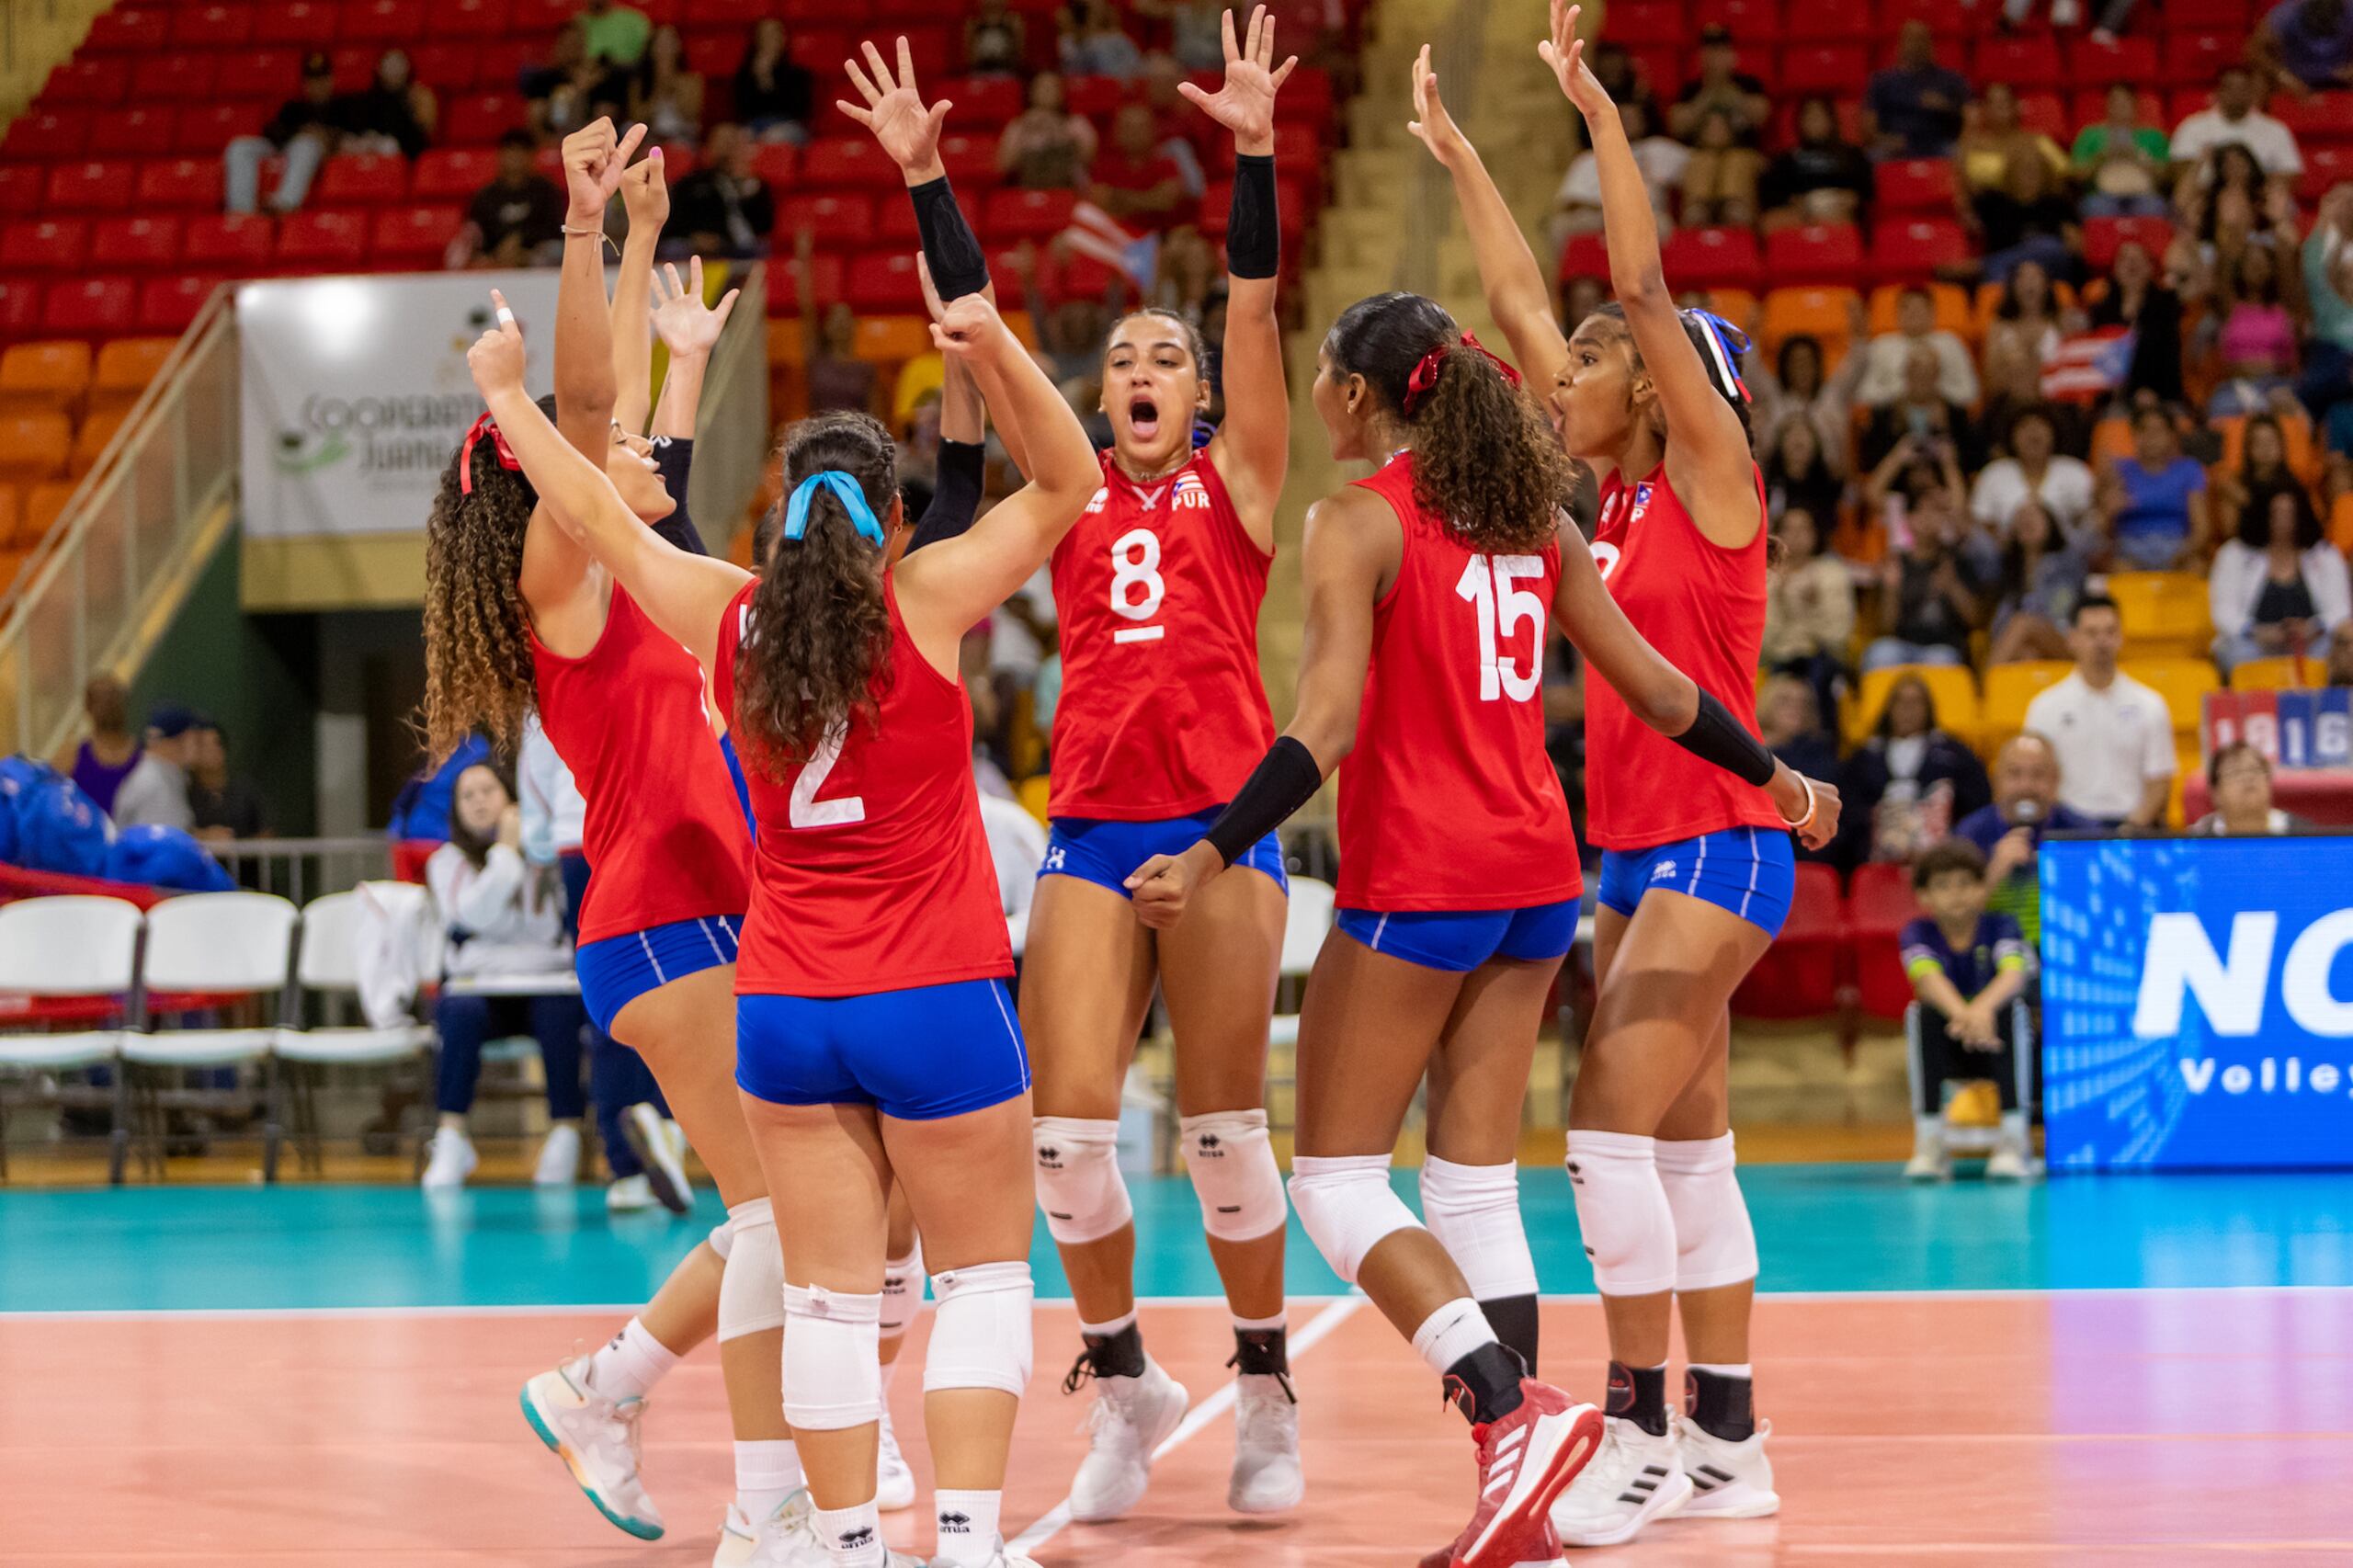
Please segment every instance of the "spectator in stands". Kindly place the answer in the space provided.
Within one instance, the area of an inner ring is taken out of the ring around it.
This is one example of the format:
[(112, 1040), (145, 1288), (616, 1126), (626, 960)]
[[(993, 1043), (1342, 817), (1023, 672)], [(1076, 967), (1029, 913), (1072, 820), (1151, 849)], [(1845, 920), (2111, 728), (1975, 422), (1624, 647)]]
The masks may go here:
[[(2353, 400), (2353, 182), (2338, 184), (2322, 198), (2313, 230), (2301, 247), (2302, 274), (2312, 328), (2305, 345), (2305, 369), (2298, 389), (2299, 399), (2317, 424), (2327, 426), (2334, 409)], [(2353, 451), (2353, 430), (2345, 440), (2336, 443), (2340, 450)]]
[(2248, 58), (2270, 79), (2297, 97), (2353, 85), (2353, 6), (2341, 0), (2284, 0), (2273, 8), (2248, 40)]
[(1909, 365), (1922, 350), (1933, 357), (1935, 395), (1944, 403), (1964, 408), (1978, 402), (1981, 390), (1976, 369), (1967, 345), (1955, 333), (1937, 327), (1935, 297), (1926, 286), (1907, 286), (1898, 298), (1895, 330), (1873, 337), (1859, 350), (1864, 356), (1863, 368), (1854, 393), (1858, 404), (1876, 408), (1893, 403), (1905, 395)]
[[(1831, 471), (1843, 479), (1851, 468), (1852, 426), (1852, 384), (1864, 360), (1860, 354), (1849, 352), (1837, 378), (1825, 381), (1821, 342), (1810, 334), (1795, 334), (1783, 340), (1773, 370), (1750, 368), (1747, 376), (1753, 399), (1752, 418), (1759, 450), (1769, 454), (1777, 449), (1783, 426), (1799, 419), (1813, 426), (1822, 455)], [(1598, 283), (1593, 288), (1593, 304), (1601, 302)], [(1817, 512), (1817, 521), (1835, 521), (1831, 514)]]
[(2161, 571), (2186, 568), (2203, 557), (2211, 536), (2205, 467), (2183, 454), (2180, 435), (2168, 410), (2152, 403), (2140, 406), (2133, 415), (2134, 453), (2115, 460), (2104, 479), (2098, 503), (2104, 529), (2120, 563), (2134, 569)]
[(2232, 521), (2241, 533), (2248, 527), (2247, 508), (2253, 505), (2260, 515), (2272, 494), (2282, 492), (2297, 493), (2309, 506), (2312, 497), (2302, 480), (2289, 467), (2287, 437), (2279, 417), (2268, 413), (2250, 416), (2244, 425), (2239, 462), (2223, 468), (2216, 478), (2213, 504), (2222, 518)]
[(1953, 153), (1962, 199), (2008, 186), (2012, 165), (2021, 160), (2040, 160), (2053, 176), (2065, 172), (2066, 159), (2052, 137), (2023, 126), (2016, 89), (1998, 80), (1984, 88), (1974, 124), (1963, 132)]
[(2200, 170), (2207, 178), (2184, 180), (2178, 193), (2183, 225), (2198, 243), (2198, 254), (2205, 262), (2224, 259), (2251, 245), (2293, 248), (2300, 235), (2292, 192), (2287, 180), (2265, 176), (2249, 151), (2238, 143), (2225, 143), (2215, 149)]
[(1865, 140), (1873, 155), (1880, 158), (1931, 158), (1949, 153), (1962, 128), (1963, 108), (1971, 97), (1967, 81), (1957, 73), (1937, 62), (1934, 34), (1926, 20), (1906, 21), (1900, 31), (1895, 62), (1870, 76), (1864, 97)]
[(1143, 105), (1154, 119), (1156, 146), (1178, 165), (1188, 195), (1198, 200), (1207, 187), (1203, 162), (1211, 151), (1212, 139), (1204, 134), (1203, 127), (1214, 128), (1216, 123), (1192, 107), (1179, 90), (1186, 74), (1176, 60), (1165, 53), (1154, 52), (1146, 58), (1143, 74)]
[(1721, 107), (1711, 107), (1700, 118), (1695, 138), (1695, 148), (1687, 161), (1680, 184), (1682, 222), (1690, 226), (1753, 226), (1758, 215), (1758, 182), (1764, 167), (1764, 156), (1752, 146), (1740, 142), (1733, 115)]
[(1986, 343), (1989, 356), (2013, 348), (2022, 353), (2038, 369), (2051, 358), (2068, 328), (2048, 270), (2040, 262), (2025, 259), (2013, 267), (2002, 285), (1993, 319), (1987, 324)]
[[(1976, 267), (1988, 281), (2005, 282), (2015, 268), (2027, 262), (2037, 263), (2051, 276), (2074, 276), (2083, 240), (2075, 205), (2060, 188), (2052, 165), (2037, 153), (2015, 151), (2006, 162), (2006, 177), (1999, 187), (1977, 191), (1964, 208), (1964, 223), (1977, 234), (1984, 254)], [(1970, 264), (1961, 264), (1954, 271), (1971, 271)]]
[(746, 259), (766, 255), (776, 217), (773, 194), (753, 167), (753, 143), (741, 127), (731, 123), (714, 126), (706, 141), (699, 167), (672, 187), (670, 233), (682, 237), (693, 255)]
[(1951, 835), (1972, 844), (1987, 860), (1988, 907), (2016, 918), (2029, 944), (2040, 944), (2040, 892), (2034, 859), (2043, 835), (2050, 831), (2085, 831), (2098, 824), (2059, 801), (2062, 772), (2057, 752), (2046, 737), (2030, 730), (2010, 739), (1998, 753), (1992, 774), (1993, 803), (1960, 819)]
[(2123, 641), (2120, 614), (2113, 598), (2089, 592), (2077, 599), (2070, 630), (2075, 668), (2070, 675), (2036, 695), (2027, 707), (2026, 728), (2047, 739), (2062, 773), (2059, 798), (2074, 812), (2102, 824), (2149, 828), (2162, 820), (2176, 771), (2170, 714), (2158, 693), (2118, 669)]
[[(1956, 487), (1960, 470), (1974, 466), (1978, 460), (1977, 437), (1967, 412), (1966, 400), (1949, 396), (1944, 380), (1949, 362), (1934, 341), (1916, 339), (1904, 344), (1899, 362), (1903, 377), (1893, 398), (1873, 409), (1861, 438), (1859, 455), (1863, 468), (1876, 472), (1895, 459), (1898, 448), (1909, 440), (1904, 461), (1925, 460), (1941, 465), (1950, 457)], [(1977, 391), (1972, 369), (1970, 392)]]
[(2086, 539), (2062, 527), (2044, 503), (2029, 495), (2007, 518), (1988, 657), (1989, 665), (2067, 657), (2066, 627), (2089, 576), (2089, 551)]
[(2242, 506), (2235, 534), (2217, 551), (2210, 574), (2210, 602), (2215, 632), (2214, 657), (2225, 674), (2245, 660), (2293, 653), (2325, 660), (2336, 632), (2353, 614), (2353, 594), (2344, 556), (2324, 539), (2320, 519), (2301, 485), (2273, 489)]
[(1134, 0), (1136, 14), (1169, 27), (1170, 51), (1186, 71), (1205, 72), (1222, 69), (1224, 60), (1222, 38), (1222, 18), (1227, 7), (1224, 0)]
[(793, 62), (784, 23), (771, 16), (756, 22), (734, 78), (733, 113), (756, 141), (800, 145), (807, 142), (813, 107), (814, 80), (812, 73)]
[(1815, 426), (1802, 418), (1787, 420), (1778, 426), (1765, 450), (1763, 467), (1769, 514), (1776, 518), (1791, 509), (1808, 512), (1817, 524), (1825, 520), (1834, 527), (1844, 507), (1848, 482), (1831, 465)]
[(355, 94), (340, 96), (332, 107), (335, 119), (344, 134), (338, 151), (348, 153), (398, 153), (413, 161), (429, 145), (438, 123), (438, 104), (432, 90), (415, 81), (410, 58), (403, 49), (387, 49), (380, 58), (369, 86)]
[[(1651, 198), (1654, 211), (1663, 230), (1673, 226), (1672, 197), (1693, 153), (1683, 143), (1655, 131), (1649, 109), (1629, 102), (1620, 107), (1620, 119)], [(1556, 193), (1554, 210), (1547, 227), (1557, 254), (1573, 235), (1599, 233), (1602, 225), (1599, 174), (1596, 155), (1589, 148), (1574, 156)]]
[[(700, 134), (705, 88), (703, 78), (688, 64), (682, 35), (675, 26), (665, 24), (654, 30), (631, 82), (629, 101), (630, 119), (646, 125), (649, 142), (691, 142)], [(739, 121), (745, 117), (740, 106), (735, 112)]]
[[(1768, 576), (1766, 622), (1760, 655), (1765, 668), (1804, 678), (1814, 692), (1821, 713), (1835, 715), (1836, 688), (1844, 676), (1847, 653), (1856, 623), (1856, 599), (1851, 574), (1843, 561), (1821, 549), (1821, 530), (1813, 511), (1795, 506), (1779, 513), (1771, 528), (1777, 557)], [(1802, 768), (1814, 778), (1828, 778), (1834, 774)]]
[(1565, 333), (1573, 334), (1576, 325), (1606, 301), (1607, 296), (1600, 279), (1587, 276), (1570, 278), (1563, 288), (1563, 312)]
[(1950, 1177), (1950, 1159), (1943, 1133), (1943, 1091), (1949, 1081), (1995, 1080), (2002, 1113), (2000, 1137), (1984, 1170), (1988, 1179), (2021, 1180), (2030, 1176), (2029, 1116), (2032, 1078), (2031, 1023), (2025, 990), (2032, 970), (2026, 938), (2015, 916), (1989, 910), (1988, 864), (1973, 846), (1954, 839), (1927, 851), (1915, 865), (1913, 881), (1923, 915), (1904, 926), (1900, 955), (1919, 1003), (1906, 1031), (1915, 1093), (1915, 1150), (1904, 1172), (1909, 1180), (1939, 1181)]
[(1893, 549), (1882, 567), (1880, 596), (1881, 634), (1864, 650), (1860, 666), (1866, 672), (1904, 664), (1966, 665), (1971, 634), (1984, 622), (1990, 576), (1977, 551), (1966, 548), (1956, 481), (1915, 484), (1916, 494), (1890, 530)]
[(876, 365), (857, 356), (857, 324), (855, 315), (844, 301), (820, 302), (813, 273), (813, 236), (805, 226), (795, 233), (794, 258), (804, 341), (803, 369), (811, 415), (843, 410), (872, 411), (879, 376)]
[(2313, 824), (2274, 805), (2272, 765), (2260, 750), (2243, 740), (2218, 748), (2206, 765), (2212, 809), (2188, 829), (2194, 835), (2219, 836), (2265, 836), (2311, 831)]
[(1967, 745), (1940, 727), (1932, 691), (1919, 676), (1906, 673), (1893, 682), (1872, 733), (1847, 762), (1840, 778), (1841, 796), (1847, 803), (1842, 815), (1840, 858), (1845, 862), (1905, 863), (1950, 832), (1953, 824), (1983, 808), (1992, 798), (1985, 769)]
[(2120, 244), (2102, 290), (2090, 305), (2088, 325), (2095, 331), (2122, 327), (2131, 330), (2132, 345), (2121, 392), (2128, 395), (2148, 392), (2162, 402), (2179, 403), (2183, 396), (2180, 272), (2172, 269), (2161, 278), (2156, 261), (2149, 250), (2135, 240)]
[(2164, 216), (2170, 209), (2165, 194), (2171, 145), (2163, 129), (2141, 121), (2139, 91), (2129, 82), (2113, 83), (2106, 92), (2106, 118), (2081, 129), (2069, 154), (2075, 176), (2085, 187), (2080, 209), (2086, 217)]
[(284, 213), (300, 208), (317, 170), (337, 141), (340, 131), (333, 112), (335, 98), (332, 62), (324, 52), (312, 52), (303, 60), (300, 95), (284, 102), (258, 135), (233, 138), (223, 152), (225, 209), (232, 214), (256, 212), (259, 205), (259, 179), (262, 162), (276, 154), (284, 160), (277, 188), (268, 201), (272, 211)]
[(1738, 70), (1738, 51), (1728, 27), (1713, 22), (1701, 28), (1698, 49), (1699, 74), (1684, 87), (1668, 114), (1668, 131), (1680, 141), (1696, 143), (1708, 113), (1720, 110), (1726, 115), (1739, 142), (1754, 142), (1772, 112), (1769, 99), (1759, 78)]
[(643, 55), (651, 38), (652, 25), (645, 13), (610, 0), (585, 0), (577, 17), (588, 56), (614, 67), (628, 68), (635, 66)]
[(1844, 139), (1833, 101), (1824, 95), (1810, 95), (1801, 101), (1796, 118), (1796, 142), (1771, 160), (1759, 181), (1758, 197), (1766, 230), (1803, 223), (1848, 223), (1860, 222), (1872, 199), (1874, 182), (1871, 165), (1860, 148)]
[(439, 1117), (422, 1185), (429, 1189), (462, 1187), (478, 1161), (465, 1126), (478, 1083), (483, 1048), (490, 1040), (528, 1031), (537, 1040), (543, 1061), (551, 1130), (538, 1158), (534, 1185), (568, 1186), (577, 1180), (581, 1151), (580, 1121), (586, 1106), (581, 1074), (586, 1016), (571, 974), (574, 954), (564, 932), (562, 885), (549, 873), (533, 871), (520, 854), (520, 812), (503, 774), (486, 763), (467, 768), (456, 784), (447, 841), (426, 861), (426, 881), (438, 916), (448, 931), (443, 971), (446, 980), (528, 981), (543, 975), (551, 988), (544, 994), (490, 996), (457, 994), (446, 986), (435, 1006), (435, 1027), (441, 1042), (436, 1097)]
[(556, 265), (562, 243), (561, 231), (566, 209), (564, 193), (535, 167), (536, 141), (529, 131), (518, 128), (505, 132), (499, 142), (496, 176), (472, 199), (465, 224), (452, 245), (449, 263), (453, 267), (517, 267)]
[(967, 18), (964, 28), (964, 70), (971, 75), (1017, 75), (1024, 68), (1027, 51), (1026, 26), (1022, 16), (1009, 9), (1006, 0), (979, 0), (973, 14)]
[(1076, 0), (1061, 13), (1063, 30), (1059, 42), (1060, 64), (1064, 74), (1103, 76), (1131, 82), (1142, 68), (1142, 51), (1125, 29), (1117, 8), (1108, 0)]
[[(1811, 778), (1824, 778), (1835, 777), (1840, 764), (1836, 741), (1824, 727), (1815, 690), (1803, 679), (1784, 674), (1765, 680), (1757, 698), (1757, 721), (1760, 738), (1774, 756)], [(1797, 846), (1798, 858), (1827, 862), (1835, 858), (1835, 842), (1817, 850)]]
[(165, 702), (150, 708), (141, 756), (117, 788), (111, 813), (118, 828), (157, 824), (191, 831), (195, 821), (189, 801), (188, 767), (194, 752), (193, 733), (199, 717), (182, 705)]
[(2222, 259), (2217, 267), (2219, 325), (2213, 339), (2213, 354), (2224, 377), (2209, 400), (2207, 414), (2215, 418), (2245, 415), (2272, 406), (2274, 399), (2290, 393), (2297, 362), (2302, 294), (2300, 267), (2284, 264), (2278, 247), (2250, 244)]
[(1031, 189), (1081, 189), (1097, 148), (1097, 135), (1088, 119), (1069, 110), (1063, 76), (1053, 72), (1040, 72), (1029, 84), (1028, 108), (1006, 127), (998, 143), (997, 166), (1009, 184)]
[(65, 772), (100, 811), (112, 814), (118, 790), (134, 769), (142, 756), (141, 737), (130, 730), (127, 715), (127, 693), (121, 682), (109, 673), (94, 676), (85, 686), (84, 706), (90, 733), (77, 745), (71, 758), (60, 760), (60, 771)]
[(1621, 41), (1604, 40), (1597, 43), (1587, 42), (1586, 62), (1621, 112), (1629, 106), (1639, 102), (1644, 112), (1646, 124), (1654, 128), (1663, 122), (1652, 86), (1641, 76), (1631, 53)]
[(629, 73), (590, 53), (586, 27), (577, 17), (558, 33), (548, 64), (521, 73), (518, 85), (528, 101), (527, 115), (529, 125), (540, 136), (553, 139), (571, 133), (602, 116), (621, 119), (629, 90)]
[(2097, 481), (2088, 464), (2056, 450), (2056, 427), (2048, 406), (2028, 406), (2014, 415), (2003, 443), (2008, 454), (1989, 463), (1980, 472), (1971, 494), (1970, 512), (1976, 523), (2006, 538), (2015, 515), (2029, 503), (2038, 503), (2063, 532), (2072, 534), (2088, 523), (2096, 504)]
[(262, 837), (267, 832), (264, 801), (253, 780), (231, 771), (225, 733), (218, 722), (200, 717), (191, 729), (188, 790), (195, 836), (210, 843)]
[(2170, 151), (2177, 164), (2199, 165), (2214, 148), (2229, 142), (2245, 145), (2268, 176), (2292, 178), (2302, 174), (2303, 164), (2294, 135), (2282, 122), (2259, 111), (2261, 97), (2256, 73), (2245, 63), (2225, 65), (2218, 74), (2213, 106), (2188, 116), (2175, 130)]
[(1197, 215), (1198, 201), (1189, 200), (1181, 167), (1160, 145), (1154, 111), (1142, 103), (1128, 103), (1114, 117), (1110, 144), (1098, 153), (1091, 167), (1090, 200), (1132, 231), (1163, 231)]

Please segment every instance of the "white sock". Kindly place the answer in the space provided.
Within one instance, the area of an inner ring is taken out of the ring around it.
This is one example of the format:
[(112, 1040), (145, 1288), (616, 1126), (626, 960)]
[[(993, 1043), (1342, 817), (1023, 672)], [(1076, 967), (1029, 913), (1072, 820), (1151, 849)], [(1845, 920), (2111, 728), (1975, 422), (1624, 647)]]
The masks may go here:
[(1237, 1332), (1254, 1332), (1282, 1331), (1287, 1329), (1287, 1312), (1279, 1312), (1271, 1317), (1261, 1319), (1246, 1319), (1237, 1315), (1232, 1318), (1233, 1325)]
[(1002, 1493), (998, 1491), (961, 1491), (941, 1489), (935, 1494), (938, 1526), (936, 1564), (942, 1568), (985, 1568), (995, 1561), (1001, 1542), (999, 1525)]
[(839, 1510), (814, 1509), (813, 1527), (825, 1546), (835, 1568), (886, 1568), (887, 1559), (880, 1529), (880, 1516), (876, 1502), (870, 1499), (860, 1505)]
[(794, 1440), (736, 1440), (733, 1445), (737, 1506), (755, 1526), (767, 1519), (789, 1495), (802, 1485), (802, 1473)]
[(1943, 1141), (1943, 1124), (1941, 1116), (1917, 1115), (1915, 1119), (1915, 1152), (1934, 1152), (1941, 1148)]
[(1413, 1347), (1441, 1378), (1461, 1359), (1484, 1345), (1495, 1342), (1497, 1338), (1477, 1301), (1466, 1297), (1448, 1302), (1429, 1315), (1413, 1335)]
[(1138, 1319), (1136, 1311), (1132, 1309), (1120, 1317), (1102, 1324), (1081, 1322), (1078, 1326), (1083, 1335), (1103, 1337), (1115, 1335), (1137, 1323)]
[(679, 1363), (680, 1358), (655, 1339), (638, 1318), (633, 1318), (592, 1357), (587, 1381), (599, 1392), (617, 1400), (643, 1396)]

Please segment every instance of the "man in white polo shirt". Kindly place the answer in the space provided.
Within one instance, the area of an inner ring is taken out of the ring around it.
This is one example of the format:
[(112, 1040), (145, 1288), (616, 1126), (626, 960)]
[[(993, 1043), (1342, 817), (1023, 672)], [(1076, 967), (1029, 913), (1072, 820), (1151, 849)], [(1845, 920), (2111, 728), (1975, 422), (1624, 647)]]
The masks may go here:
[(2159, 694), (2118, 670), (2123, 633), (2116, 602), (2103, 594), (2086, 594), (2075, 608), (2070, 638), (2076, 663), (2073, 674), (2038, 695), (2028, 706), (2025, 727), (2048, 738), (2061, 765), (2061, 803), (2082, 815), (2110, 825), (2152, 826), (2161, 822), (2176, 770), (2170, 715)]

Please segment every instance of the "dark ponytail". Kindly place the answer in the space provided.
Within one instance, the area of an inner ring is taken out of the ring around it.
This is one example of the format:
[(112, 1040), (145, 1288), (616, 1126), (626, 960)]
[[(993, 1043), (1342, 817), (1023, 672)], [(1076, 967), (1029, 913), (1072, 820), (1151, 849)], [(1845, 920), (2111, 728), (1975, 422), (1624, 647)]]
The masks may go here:
[[(1361, 300), (1343, 312), (1327, 336), (1325, 350), (1341, 375), (1358, 374), (1405, 423), (1414, 437), (1415, 499), (1472, 546), (1483, 551), (1538, 551), (1556, 538), (1558, 512), (1569, 506), (1574, 485), (1572, 466), (1541, 411), (1495, 360), (1469, 342), (1450, 314), (1428, 298), (1401, 290)], [(1435, 364), (1417, 380), (1416, 369), (1435, 350)]]
[[(1752, 343), (1746, 332), (1710, 312), (1688, 308), (1678, 311), (1679, 321), (1699, 358), (1711, 388), (1731, 404), (1753, 447), (1755, 437), (1751, 403), (1739, 366), (1740, 358), (1749, 351)], [(1625, 335), (1634, 368), (1643, 369), (1645, 363), (1620, 304), (1614, 301), (1597, 306), (1592, 314), (1617, 322)]]
[[(807, 762), (831, 735), (875, 720), (888, 666), (891, 630), (883, 586), (885, 549), (862, 534), (843, 502), (822, 484), (810, 496), (807, 527), (798, 540), (780, 537), (785, 498), (759, 530), (769, 540), (736, 665), (733, 723), (745, 762), (765, 777), (780, 782), (786, 769)], [(840, 471), (852, 476), (877, 522), (888, 516), (896, 483), (896, 448), (885, 427), (864, 413), (835, 413), (800, 421), (788, 430), (781, 452), (785, 497), (813, 474)]]

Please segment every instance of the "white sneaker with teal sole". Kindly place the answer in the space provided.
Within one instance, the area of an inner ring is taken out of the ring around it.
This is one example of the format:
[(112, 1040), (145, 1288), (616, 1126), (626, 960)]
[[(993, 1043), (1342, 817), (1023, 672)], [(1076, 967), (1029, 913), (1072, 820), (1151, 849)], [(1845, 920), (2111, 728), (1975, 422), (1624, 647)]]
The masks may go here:
[(588, 1358), (583, 1358), (533, 1378), (524, 1386), (519, 1399), (525, 1415), (544, 1444), (563, 1460), (584, 1493), (611, 1524), (639, 1540), (658, 1540), (665, 1530), (661, 1516), (644, 1491), (641, 1478), (642, 1399), (613, 1400), (597, 1392), (587, 1381)]

